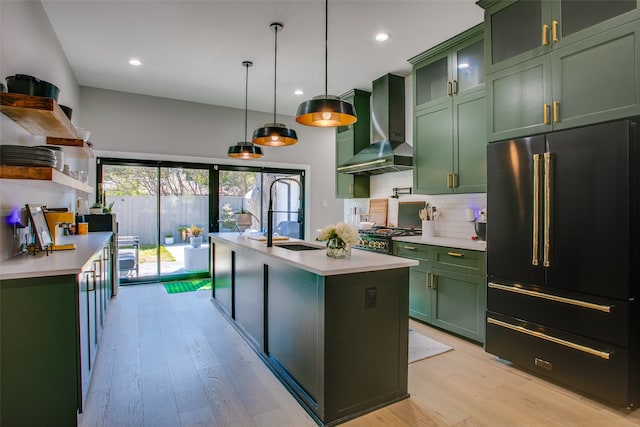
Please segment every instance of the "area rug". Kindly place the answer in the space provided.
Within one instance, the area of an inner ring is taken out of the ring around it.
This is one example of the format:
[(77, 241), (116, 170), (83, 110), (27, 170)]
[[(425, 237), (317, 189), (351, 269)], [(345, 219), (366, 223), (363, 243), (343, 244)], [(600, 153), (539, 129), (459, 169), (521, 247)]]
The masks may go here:
[(177, 293), (211, 289), (212, 285), (211, 279), (197, 279), (195, 280), (189, 280), (173, 282), (168, 282), (163, 284), (166, 290), (170, 294)]
[(448, 346), (421, 334), (411, 329), (409, 331), (409, 350), (408, 355), (409, 363), (411, 363), (452, 350), (452, 347)]

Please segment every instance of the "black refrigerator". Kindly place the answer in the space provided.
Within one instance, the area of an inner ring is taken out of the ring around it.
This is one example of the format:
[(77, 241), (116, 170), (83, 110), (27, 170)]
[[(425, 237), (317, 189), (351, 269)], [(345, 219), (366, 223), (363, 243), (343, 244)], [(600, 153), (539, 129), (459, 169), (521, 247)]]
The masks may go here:
[(637, 120), (624, 120), (488, 144), (487, 152), (487, 272), (486, 351), (534, 373), (611, 403), (630, 408), (640, 404), (640, 317), (638, 307), (640, 283), (640, 161)]

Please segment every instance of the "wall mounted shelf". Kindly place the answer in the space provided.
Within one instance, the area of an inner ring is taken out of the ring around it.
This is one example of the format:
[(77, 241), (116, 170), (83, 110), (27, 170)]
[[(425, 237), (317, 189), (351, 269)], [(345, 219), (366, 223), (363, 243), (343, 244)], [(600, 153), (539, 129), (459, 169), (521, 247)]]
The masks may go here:
[(75, 126), (70, 121), (54, 99), (50, 98), (25, 95), (13, 93), (0, 93), (0, 111), (33, 135), (75, 139), (78, 138)]
[(9, 166), (7, 165), (0, 165), (0, 179), (22, 180), (33, 181), (46, 181), (69, 188), (92, 194), (94, 191), (93, 187), (67, 175), (54, 168), (48, 167)]
[(75, 158), (91, 159), (95, 157), (92, 149), (85, 143), (83, 139), (65, 138), (47, 137), (46, 143), (49, 145), (53, 145), (62, 147), (65, 155), (70, 157)]

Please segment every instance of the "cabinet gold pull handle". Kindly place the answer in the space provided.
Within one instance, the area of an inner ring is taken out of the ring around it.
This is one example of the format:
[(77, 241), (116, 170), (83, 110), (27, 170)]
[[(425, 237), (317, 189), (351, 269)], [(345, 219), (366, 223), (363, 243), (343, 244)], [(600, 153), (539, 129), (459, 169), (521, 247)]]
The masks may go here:
[(457, 94), (458, 92), (458, 84), (457, 80), (452, 80), (452, 92), (453, 94)]
[(494, 289), (520, 294), (528, 296), (576, 306), (583, 308), (600, 311), (606, 313), (610, 313), (615, 306), (596, 304), (580, 300), (573, 299), (531, 290), (521, 288), (513, 286), (504, 285), (492, 282), (488, 282), (488, 287)]
[(556, 123), (560, 121), (559, 118), (559, 103), (558, 101), (554, 101), (553, 104), (553, 119)]
[(447, 93), (450, 97), (453, 93), (453, 90), (452, 83), (453, 82), (449, 81), (447, 83)]
[(532, 230), (533, 237), (532, 258), (532, 265), (536, 266), (539, 265), (539, 226), (540, 204), (540, 154), (533, 154), (533, 207)]
[(416, 250), (416, 247), (407, 246), (403, 246), (404, 249), (411, 250)]
[(548, 44), (548, 39), (547, 35), (548, 35), (549, 26), (545, 24), (543, 24), (542, 27), (542, 44), (543, 46), (547, 46)]
[(425, 280), (426, 278), (426, 288), (429, 289), (431, 288), (431, 283), (430, 273), (426, 273)]
[(447, 187), (448, 189), (452, 188), (451, 183), (451, 174), (447, 174)]
[(454, 188), (458, 187), (458, 175), (454, 173), (453, 175), (452, 173), (452, 188)]
[(487, 323), (492, 324), (521, 333), (528, 335), (560, 345), (590, 354), (604, 359), (609, 360), (612, 353), (599, 350), (579, 344), (556, 337), (537, 331), (531, 330), (522, 326), (516, 325), (489, 317), (487, 319)]
[(552, 175), (551, 168), (552, 154), (547, 151), (544, 155), (545, 164), (544, 173), (545, 198), (544, 211), (544, 244), (543, 263), (544, 267), (550, 267), (550, 248), (551, 216), (551, 202), (552, 198), (551, 189), (551, 183)]
[(464, 257), (464, 254), (453, 252), (447, 252), (447, 255), (455, 257)]
[(436, 278), (435, 274), (431, 274), (431, 288), (435, 290), (436, 288), (437, 290)]
[(552, 22), (552, 40), (553, 42), (557, 42), (559, 41), (558, 36), (558, 21), (554, 20)]
[(545, 103), (543, 106), (543, 123), (546, 124), (550, 124), (549, 119), (549, 109), (550, 105)]

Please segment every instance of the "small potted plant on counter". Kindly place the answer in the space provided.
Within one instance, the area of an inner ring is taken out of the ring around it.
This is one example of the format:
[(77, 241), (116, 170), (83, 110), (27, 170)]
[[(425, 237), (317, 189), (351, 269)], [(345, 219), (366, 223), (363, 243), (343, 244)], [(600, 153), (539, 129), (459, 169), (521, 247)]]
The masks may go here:
[(164, 235), (165, 245), (173, 245), (174, 243), (174, 237), (172, 233), (167, 233)]

